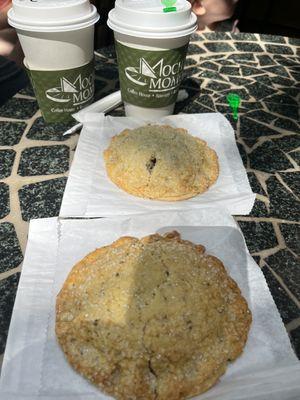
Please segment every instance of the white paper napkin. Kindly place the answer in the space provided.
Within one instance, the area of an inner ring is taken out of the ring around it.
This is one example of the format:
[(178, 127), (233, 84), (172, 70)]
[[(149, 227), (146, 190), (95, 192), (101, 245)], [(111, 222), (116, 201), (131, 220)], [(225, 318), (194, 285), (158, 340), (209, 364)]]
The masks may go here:
[(185, 201), (169, 202), (156, 201), (139, 198), (128, 194), (113, 184), (107, 176), (103, 158), (103, 152), (109, 145), (111, 138), (126, 128), (135, 128), (148, 122), (126, 117), (112, 117), (94, 113), (85, 113), (77, 117), (83, 124), (83, 128), (70, 172), (61, 207), (60, 216), (101, 216), (106, 217), (110, 216), (135, 214), (153, 211), (198, 209), (206, 207), (214, 207), (226, 210), (231, 214), (240, 215), (250, 213), (254, 203), (255, 195), (252, 191), (236, 144), (233, 129), (225, 117), (218, 113), (204, 114), (182, 114), (163, 118), (156, 122), (186, 129), (193, 135), (205, 140), (218, 154), (220, 166), (220, 174), (216, 183), (205, 193)]
[(57, 220), (56, 218), (31, 221), (27, 249), (6, 348), (0, 385), (0, 400), (89, 400), (110, 399), (70, 368), (56, 340), (54, 330), (55, 298), (69, 272), (75, 263), (95, 248), (108, 244), (125, 234), (140, 237), (156, 232), (162, 233), (175, 229), (181, 233), (183, 238), (206, 245), (207, 252), (221, 258), (229, 274), (236, 280), (248, 302), (253, 315), (253, 321), (245, 351), (234, 363), (230, 364), (226, 373), (215, 387), (194, 399), (205, 400), (295, 400), (300, 398), (300, 366), (292, 350), (288, 337), (261, 271), (250, 256), (245, 246), (244, 240), (233, 219), (219, 210), (208, 209), (182, 212), (162, 212), (143, 215), (101, 219), (77, 220)]

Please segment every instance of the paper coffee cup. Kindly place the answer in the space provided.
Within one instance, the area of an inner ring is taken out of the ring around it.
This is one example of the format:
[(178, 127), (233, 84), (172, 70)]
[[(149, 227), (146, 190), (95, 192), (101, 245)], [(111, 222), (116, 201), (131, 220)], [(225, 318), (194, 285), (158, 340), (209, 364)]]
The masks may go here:
[(24, 63), (29, 73), (42, 114), (46, 122), (67, 122), (72, 120), (72, 115), (93, 101), (94, 91), (94, 48), (94, 24), (100, 19), (96, 9), (88, 0), (37, 0), (33, 2), (29, 0), (13, 0), (13, 6), (8, 14), (8, 20), (11, 26), (15, 27), (25, 56)]
[(191, 11), (191, 4), (185, 0), (177, 0), (175, 12), (165, 13), (160, 0), (116, 0), (115, 7), (109, 14), (108, 23), (109, 27), (114, 30), (119, 70), (119, 74), (122, 98), (125, 104), (125, 111), (127, 116), (142, 117), (148, 119), (155, 119), (173, 113), (183, 72), (185, 59), (190, 36), (197, 28), (197, 18)]

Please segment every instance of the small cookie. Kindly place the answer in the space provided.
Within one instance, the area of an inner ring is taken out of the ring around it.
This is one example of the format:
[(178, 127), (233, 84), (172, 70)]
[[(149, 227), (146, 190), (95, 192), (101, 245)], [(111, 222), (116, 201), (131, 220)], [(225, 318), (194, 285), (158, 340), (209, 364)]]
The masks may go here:
[(218, 158), (214, 150), (208, 147), (205, 141), (191, 135), (184, 129), (178, 129), (170, 126), (149, 125), (131, 130), (125, 130), (112, 138), (110, 145), (104, 152), (104, 157), (107, 173), (110, 179), (119, 187), (132, 195), (156, 200), (173, 201), (188, 199), (204, 192), (217, 180), (219, 173)]

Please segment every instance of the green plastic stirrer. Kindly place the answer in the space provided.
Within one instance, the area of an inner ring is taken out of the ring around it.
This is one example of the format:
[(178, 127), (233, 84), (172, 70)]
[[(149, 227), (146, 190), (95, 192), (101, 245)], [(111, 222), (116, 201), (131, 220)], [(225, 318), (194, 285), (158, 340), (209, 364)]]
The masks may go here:
[(234, 93), (229, 93), (227, 97), (227, 100), (233, 112), (233, 116), (234, 120), (238, 120), (238, 111), (241, 101), (241, 100), (240, 96)]
[(165, 13), (170, 12), (176, 11), (176, 7), (174, 5), (176, 4), (177, 0), (161, 0), (161, 3), (166, 7), (163, 10)]

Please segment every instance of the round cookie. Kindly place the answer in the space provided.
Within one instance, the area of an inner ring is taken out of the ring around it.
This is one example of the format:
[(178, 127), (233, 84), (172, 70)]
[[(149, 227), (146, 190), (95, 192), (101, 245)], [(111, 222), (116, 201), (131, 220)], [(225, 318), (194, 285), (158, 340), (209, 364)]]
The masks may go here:
[(98, 249), (91, 253), (73, 267), (57, 297), (56, 310), (56, 335), (68, 361), (75, 370), (107, 393), (120, 400), (179, 400), (196, 395), (209, 389), (225, 371), (228, 362), (237, 358), (243, 350), (251, 322), (251, 313), (235, 282), (228, 276), (222, 262), (215, 257), (206, 254), (203, 246), (182, 240), (176, 231), (162, 236), (156, 234), (139, 239), (131, 237), (123, 237), (110, 245)]
[(110, 145), (104, 152), (104, 159), (108, 176), (118, 187), (133, 195), (145, 198), (167, 201), (176, 201), (191, 198), (206, 191), (217, 180), (219, 172), (218, 158), (214, 150), (208, 147), (205, 141), (191, 135), (184, 129), (178, 129), (170, 126), (149, 125), (131, 130), (125, 130), (112, 138)]

